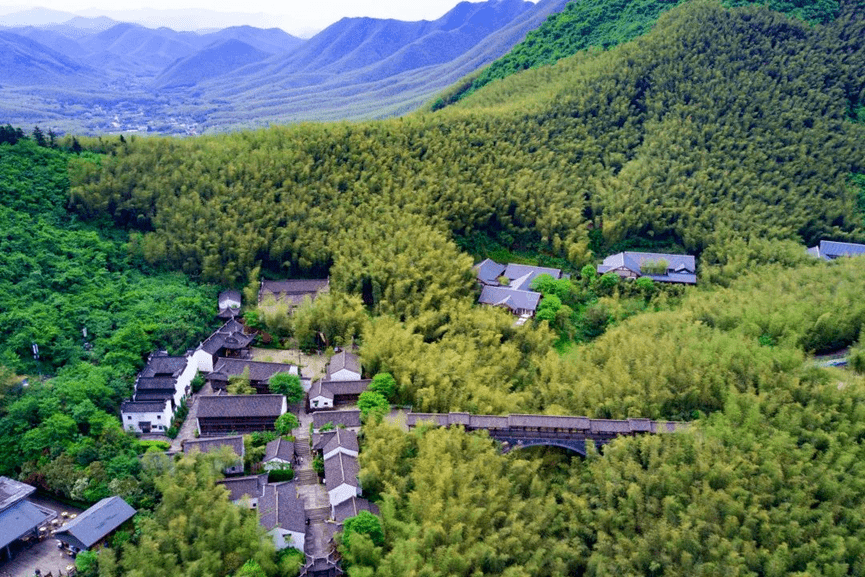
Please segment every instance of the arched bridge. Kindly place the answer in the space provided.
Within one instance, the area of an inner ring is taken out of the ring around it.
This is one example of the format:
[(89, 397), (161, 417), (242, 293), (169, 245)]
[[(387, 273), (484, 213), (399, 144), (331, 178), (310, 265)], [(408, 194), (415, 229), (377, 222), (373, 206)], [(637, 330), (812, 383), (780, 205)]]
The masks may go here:
[(533, 446), (553, 446), (567, 449), (586, 456), (586, 440), (592, 440), (596, 446), (601, 446), (620, 436), (634, 436), (638, 434), (670, 433), (687, 429), (687, 423), (654, 421), (648, 419), (636, 418), (624, 420), (592, 419), (587, 417), (514, 414), (503, 416), (477, 415), (459, 412), (455, 413), (408, 413), (407, 426), (412, 428), (424, 423), (431, 423), (438, 426), (462, 426), (466, 431), (487, 430), (491, 438), (501, 442), (502, 452)]

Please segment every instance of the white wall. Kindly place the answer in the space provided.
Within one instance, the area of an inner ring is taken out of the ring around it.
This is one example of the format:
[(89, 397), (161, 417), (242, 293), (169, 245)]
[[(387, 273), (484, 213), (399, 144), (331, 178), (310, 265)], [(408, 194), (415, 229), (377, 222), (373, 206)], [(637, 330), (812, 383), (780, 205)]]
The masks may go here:
[(273, 537), (275, 548), (280, 551), (288, 547), (293, 547), (301, 551), (304, 551), (305, 541), (305, 534), (276, 527), (268, 533)]
[(329, 498), (332, 508), (332, 516), (333, 514), (333, 507), (353, 497), (358, 496), (358, 488), (345, 483), (328, 492)]
[(120, 412), (124, 430), (128, 431), (141, 433), (142, 431), (138, 423), (142, 421), (151, 423), (151, 432), (165, 432), (171, 425), (172, 415), (170, 402), (166, 399), (165, 406), (162, 412), (150, 412), (142, 413), (138, 412), (132, 413), (126, 413)]
[(180, 401), (190, 393), (191, 393), (191, 382), (196, 375), (198, 371), (197, 363), (194, 359), (194, 355), (187, 356), (187, 364), (184, 370), (178, 378), (175, 387), (175, 403), (179, 408)]
[(282, 459), (278, 458), (274, 458), (269, 461), (264, 462), (262, 467), (264, 471), (269, 471), (275, 469), (282, 469), (286, 467), (291, 465), (291, 463)]
[(208, 373), (213, 371), (213, 356), (200, 348), (195, 350), (192, 356), (192, 361), (200, 372)]
[(328, 398), (324, 396), (317, 396), (310, 399), (310, 406), (314, 409), (333, 408), (333, 399)]
[(335, 381), (347, 381), (360, 380), (361, 376), (360, 373), (354, 372), (347, 369), (342, 369), (328, 376), (328, 380)]
[(323, 459), (326, 460), (331, 457), (339, 453), (342, 453), (346, 455), (354, 457), (358, 457), (358, 452), (356, 451), (347, 449), (343, 447), (337, 447), (323, 456)]

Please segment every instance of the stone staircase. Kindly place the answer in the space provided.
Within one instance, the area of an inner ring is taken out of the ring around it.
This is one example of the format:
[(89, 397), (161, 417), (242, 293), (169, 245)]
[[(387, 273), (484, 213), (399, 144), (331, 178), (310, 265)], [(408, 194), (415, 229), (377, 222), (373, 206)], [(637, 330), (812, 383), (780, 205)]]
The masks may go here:
[(307, 515), (311, 523), (319, 521), (327, 521), (330, 517), (331, 510), (329, 506), (324, 507), (307, 509)]
[(318, 475), (314, 470), (310, 469), (304, 469), (300, 470), (297, 470), (295, 476), (296, 482), (300, 485), (314, 485), (318, 483)]

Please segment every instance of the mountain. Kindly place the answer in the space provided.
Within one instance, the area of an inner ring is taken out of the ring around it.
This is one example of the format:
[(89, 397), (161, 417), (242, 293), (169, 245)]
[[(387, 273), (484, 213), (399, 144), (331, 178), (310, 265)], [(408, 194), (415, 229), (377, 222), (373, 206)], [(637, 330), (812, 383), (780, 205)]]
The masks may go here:
[(183, 59), (178, 60), (167, 68), (157, 77), (152, 86), (158, 89), (185, 86), (194, 86), (208, 79), (229, 73), (245, 65), (266, 59), (270, 54), (239, 40), (230, 39), (218, 43)]
[(89, 83), (93, 76), (98, 76), (97, 72), (29, 38), (0, 30), (0, 70), (4, 70), (0, 85), (27, 86), (45, 86), (51, 88), (84, 81)]
[(13, 13), (0, 16), (0, 26), (5, 27), (32, 26), (40, 26), (65, 22), (76, 17), (73, 13), (42, 8), (34, 8), (27, 10)]
[(278, 28), (263, 29), (250, 26), (234, 26), (202, 35), (202, 39), (211, 43), (232, 39), (241, 41), (261, 51), (271, 54), (287, 53), (302, 45), (305, 41)]
[(480, 3), (463, 2), (436, 21), (405, 22), (364, 18), (344, 19), (321, 32), (291, 54), (271, 58), (232, 73), (231, 80), (217, 78), (200, 87), (203, 93), (222, 102), (209, 119), (215, 126), (238, 121), (260, 125), (267, 121), (284, 122), (315, 120), (378, 118), (398, 115), (417, 108), (447, 86), (501, 56), (552, 13), (563, 8), (567, 0), (543, 0), (535, 4), (518, 0), (493, 0)]
[[(61, 130), (146, 130), (183, 133), (308, 120), (379, 118), (398, 115), (416, 109), (446, 87), (500, 57), (553, 13), (563, 9), (567, 0), (542, 0), (536, 4), (525, 0), (492, 0), (460, 3), (438, 20), (413, 22), (368, 18), (345, 18), (305, 41), (278, 30), (238, 26), (207, 33), (184, 32), (98, 18), (69, 19), (62, 24), (12, 29), (14, 33), (40, 43), (77, 65), (101, 71), (94, 79), (100, 88), (87, 96), (75, 95), (75, 107), (64, 107), (62, 94), (33, 93), (13, 96), (27, 112), (24, 117), (0, 98), (0, 112), (10, 120), (27, 125), (46, 121)], [(5, 70), (0, 70), (0, 83), (4, 83)], [(92, 111), (87, 108), (87, 98), (92, 99)]]

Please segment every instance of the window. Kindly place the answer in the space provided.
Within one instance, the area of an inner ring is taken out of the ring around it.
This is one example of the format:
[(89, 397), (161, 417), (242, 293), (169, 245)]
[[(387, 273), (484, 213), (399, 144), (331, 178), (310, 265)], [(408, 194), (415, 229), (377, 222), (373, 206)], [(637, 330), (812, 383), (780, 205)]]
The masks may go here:
[(157, 419), (160, 420), (161, 420), (161, 415), (157, 415)]
[(132, 420), (132, 416), (128, 416), (127, 418), (128, 420)]

